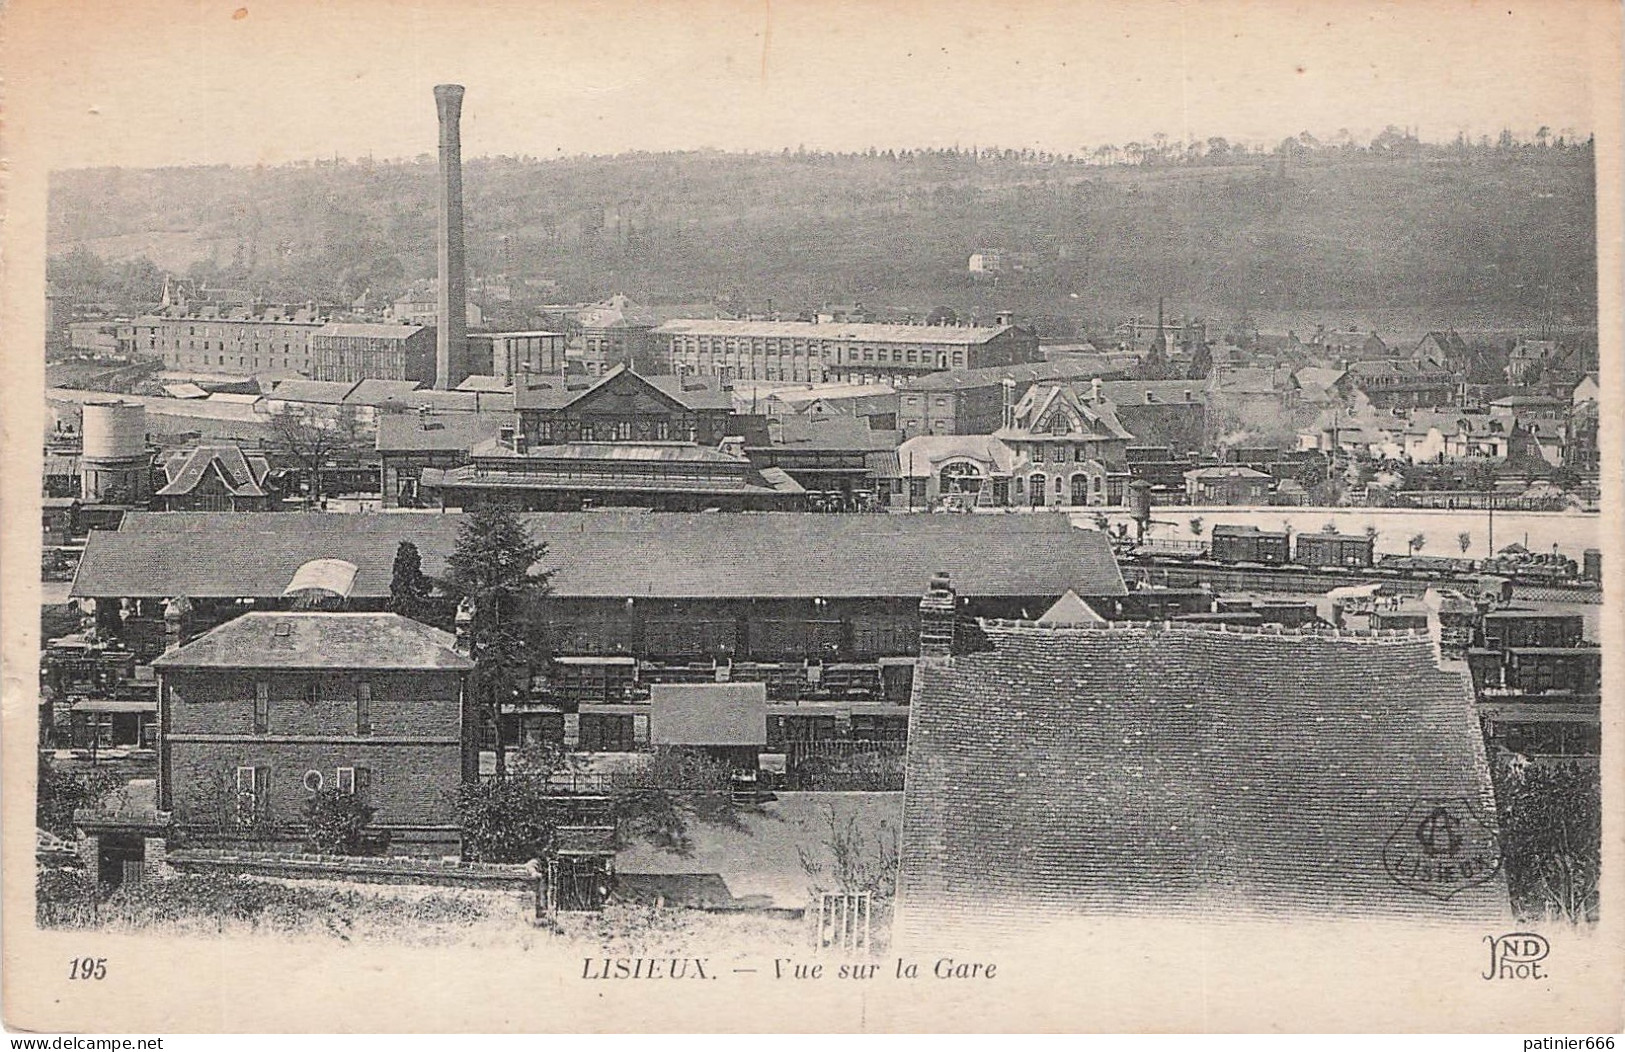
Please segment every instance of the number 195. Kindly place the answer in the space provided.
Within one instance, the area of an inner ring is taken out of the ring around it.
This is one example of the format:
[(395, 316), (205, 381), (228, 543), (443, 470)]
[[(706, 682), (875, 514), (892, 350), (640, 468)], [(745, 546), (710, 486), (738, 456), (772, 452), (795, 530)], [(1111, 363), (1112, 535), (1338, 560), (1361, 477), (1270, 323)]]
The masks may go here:
[(100, 980), (105, 979), (107, 973), (106, 958), (95, 958), (86, 957), (73, 959), (70, 963), (70, 980)]

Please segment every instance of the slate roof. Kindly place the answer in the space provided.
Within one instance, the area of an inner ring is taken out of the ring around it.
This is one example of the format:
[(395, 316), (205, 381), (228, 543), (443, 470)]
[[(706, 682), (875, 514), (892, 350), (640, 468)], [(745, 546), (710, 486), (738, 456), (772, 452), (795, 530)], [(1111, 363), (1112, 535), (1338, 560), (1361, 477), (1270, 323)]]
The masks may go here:
[(911, 706), (899, 889), (899, 930), (905, 938), (938, 937), (957, 926), (1010, 931), (1065, 913), (1206, 913), (1340, 916), (1373, 914), (1491, 919), (1507, 914), (1507, 892), (1499, 878), (1441, 901), (1396, 883), (1385, 867), (1384, 850), (1420, 802), (1465, 801), (1493, 827), (1493, 795), (1469, 685), (1463, 675), (1438, 669), (1426, 633), (1396, 632), (1380, 638), (1187, 624), (1053, 628), (984, 621), (991, 648), (918, 669), (918, 693)]
[(176, 453), (167, 458), (162, 466), (168, 482), (157, 492), (157, 496), (177, 496), (191, 493), (211, 472), (220, 479), (230, 494), (243, 497), (262, 497), (267, 494), (262, 485), (270, 470), (267, 458), (258, 455), (246, 456), (236, 445), (202, 445), (186, 452)]
[[(1064, 515), (959, 516), (792, 513), (599, 513), (533, 513), (520, 516), (550, 549), (546, 565), (557, 570), (553, 593), (560, 597), (918, 597), (938, 569), (950, 571), (954, 586), (963, 596), (1056, 597), (1071, 588), (1084, 596), (1127, 594), (1106, 539), (1097, 531), (1075, 529)], [(358, 566), (353, 598), (387, 598), (396, 548), (403, 539), (418, 545), (426, 574), (441, 575), (456, 544), (460, 513), (406, 513), (368, 515), (277, 513), (258, 514), (130, 512), (117, 531), (92, 531), (69, 593), (76, 597), (277, 597), (301, 565), (318, 558), (341, 558)]]
[(393, 613), (249, 612), (214, 629), (151, 662), (157, 668), (200, 668), (469, 670), (474, 663), (454, 650), (454, 636)]

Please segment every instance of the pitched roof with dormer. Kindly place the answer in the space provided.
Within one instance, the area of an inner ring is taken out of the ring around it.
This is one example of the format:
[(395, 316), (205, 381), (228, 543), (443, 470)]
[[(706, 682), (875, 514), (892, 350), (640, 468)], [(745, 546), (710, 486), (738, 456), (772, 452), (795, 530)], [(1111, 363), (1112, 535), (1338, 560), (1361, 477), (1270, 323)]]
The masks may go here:
[(1123, 427), (1109, 403), (1085, 401), (1072, 386), (1063, 384), (1034, 384), (1023, 396), (1012, 410), (1013, 424), (994, 433), (999, 440), (1040, 441), (1054, 439), (1131, 439), (1132, 435)]

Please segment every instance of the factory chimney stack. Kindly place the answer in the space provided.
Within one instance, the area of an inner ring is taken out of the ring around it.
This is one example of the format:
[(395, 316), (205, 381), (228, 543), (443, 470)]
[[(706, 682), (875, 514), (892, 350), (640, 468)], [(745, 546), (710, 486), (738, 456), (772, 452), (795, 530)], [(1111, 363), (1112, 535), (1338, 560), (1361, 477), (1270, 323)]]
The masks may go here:
[(438, 220), (437, 252), (438, 276), (435, 387), (442, 390), (456, 388), (468, 374), (466, 323), (466, 291), (463, 208), (459, 124), (464, 89), (462, 85), (444, 84), (433, 87), (439, 121)]

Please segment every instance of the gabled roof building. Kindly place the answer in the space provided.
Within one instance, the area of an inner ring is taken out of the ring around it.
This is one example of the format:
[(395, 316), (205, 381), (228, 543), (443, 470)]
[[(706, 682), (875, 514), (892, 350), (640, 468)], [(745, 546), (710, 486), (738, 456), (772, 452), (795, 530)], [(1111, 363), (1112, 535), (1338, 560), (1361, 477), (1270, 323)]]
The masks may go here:
[(270, 469), (266, 457), (258, 455), (245, 455), (237, 445), (221, 444), (198, 446), (190, 450), (171, 454), (161, 465), (167, 482), (154, 494), (164, 511), (247, 511), (268, 510), (274, 501), (266, 485)]

